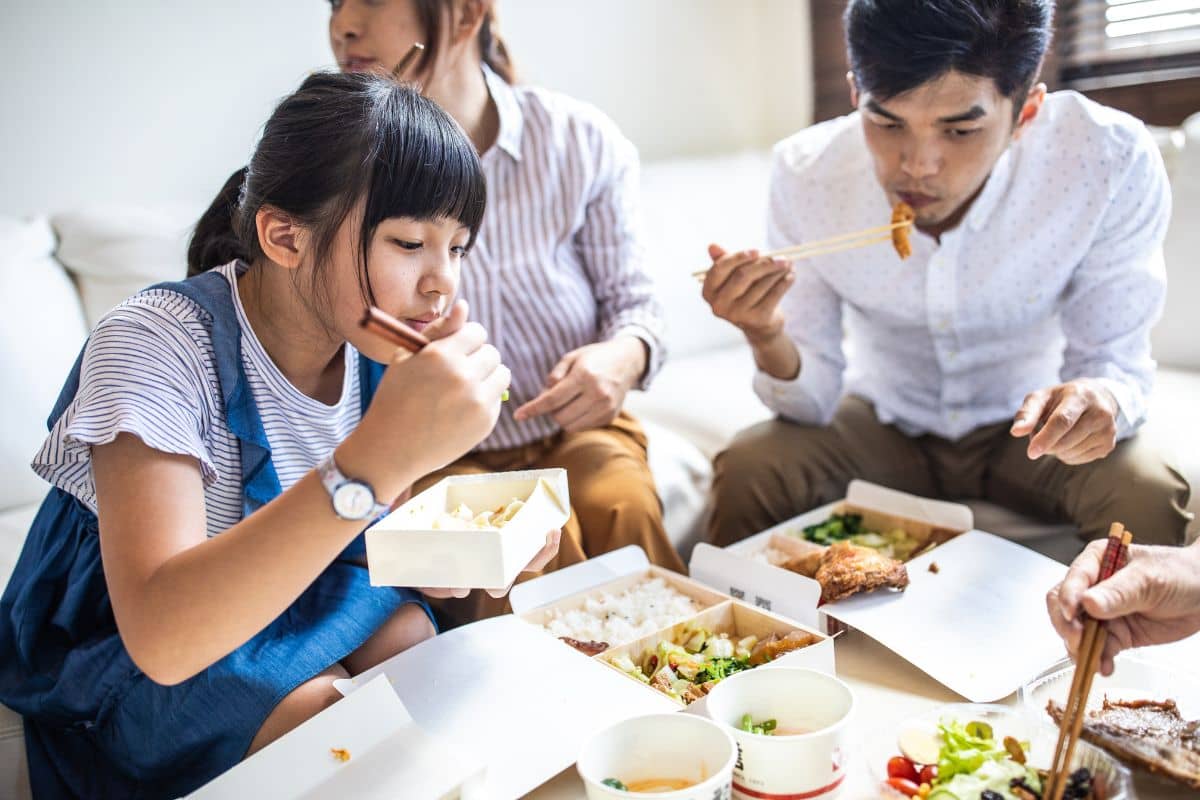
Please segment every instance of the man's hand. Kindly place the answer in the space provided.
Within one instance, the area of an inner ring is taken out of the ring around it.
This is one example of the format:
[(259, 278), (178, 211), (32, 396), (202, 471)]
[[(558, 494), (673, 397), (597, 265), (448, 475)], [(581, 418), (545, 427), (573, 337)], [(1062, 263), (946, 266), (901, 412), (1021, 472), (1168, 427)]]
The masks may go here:
[(1094, 379), (1078, 379), (1063, 384), (1033, 392), (1026, 397), (1009, 432), (1015, 437), (1031, 436), (1027, 452), (1031, 460), (1049, 454), (1069, 465), (1080, 465), (1107, 456), (1116, 446), (1118, 404), (1110, 391)]
[(638, 381), (645, 371), (648, 357), (647, 346), (638, 337), (621, 335), (609, 341), (587, 345), (567, 353), (553, 369), (547, 378), (545, 389), (534, 399), (514, 411), (514, 419), (521, 421), (549, 414), (564, 431), (573, 432), (605, 426), (611, 423), (622, 409), (626, 394)]
[(730, 254), (716, 244), (710, 244), (709, 255), (713, 262), (705, 278), (702, 295), (716, 316), (733, 324), (743, 331), (752, 344), (770, 339), (783, 330), (784, 318), (779, 306), (780, 301), (794, 280), (794, 272), (789, 261), (763, 257), (755, 250), (743, 251)]
[(1105, 539), (1091, 542), (1073, 564), (1062, 582), (1047, 594), (1047, 607), (1051, 621), (1073, 658), (1077, 658), (1082, 632), (1081, 610), (1099, 620), (1105, 620), (1109, 632), (1100, 669), (1104, 675), (1112, 674), (1114, 657), (1123, 649), (1174, 642), (1200, 631), (1200, 544), (1183, 548), (1135, 545), (1129, 548), (1129, 563), (1107, 580), (1097, 585)]

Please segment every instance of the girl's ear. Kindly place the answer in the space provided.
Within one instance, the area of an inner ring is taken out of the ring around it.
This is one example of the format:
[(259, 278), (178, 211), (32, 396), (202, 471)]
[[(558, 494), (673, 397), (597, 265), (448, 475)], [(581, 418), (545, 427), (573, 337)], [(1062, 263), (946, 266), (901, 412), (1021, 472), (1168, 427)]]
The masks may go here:
[(453, 20), (452, 41), (456, 44), (460, 42), (472, 40), (477, 36), (483, 21), (494, 5), (492, 0), (463, 0), (455, 5), (455, 16)]
[(256, 224), (258, 240), (264, 255), (272, 261), (287, 269), (294, 269), (300, 266), (307, 241), (306, 230), (285, 213), (277, 209), (264, 205), (256, 212)]

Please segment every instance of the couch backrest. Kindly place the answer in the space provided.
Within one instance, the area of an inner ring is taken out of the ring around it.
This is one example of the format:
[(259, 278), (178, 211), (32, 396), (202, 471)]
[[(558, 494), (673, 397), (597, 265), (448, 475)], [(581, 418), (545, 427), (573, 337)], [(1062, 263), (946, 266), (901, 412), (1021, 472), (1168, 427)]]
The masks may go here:
[(1200, 112), (1191, 116), (1181, 128), (1160, 139), (1165, 162), (1171, 180), (1173, 200), (1172, 220), (1164, 249), (1168, 275), (1168, 293), (1163, 317), (1153, 334), (1153, 353), (1161, 364), (1200, 371), (1200, 326), (1197, 322), (1197, 310), (1200, 306)]

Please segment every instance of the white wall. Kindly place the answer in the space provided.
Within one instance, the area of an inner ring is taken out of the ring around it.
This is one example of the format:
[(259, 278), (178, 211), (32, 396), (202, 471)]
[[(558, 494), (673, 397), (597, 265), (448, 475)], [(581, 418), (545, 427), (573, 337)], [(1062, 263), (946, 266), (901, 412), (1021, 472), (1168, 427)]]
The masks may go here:
[[(245, 163), (258, 130), (277, 100), (297, 85), (309, 69), (331, 64), (326, 32), (328, 4), (319, 0), (0, 0), (0, 214), (32, 214), (94, 204), (180, 205), (193, 208), (207, 202), (232, 170)], [(570, 92), (607, 110), (649, 159), (763, 147), (809, 120), (812, 100), (807, 24), (807, 0), (499, 0), (502, 27), (527, 79)]]

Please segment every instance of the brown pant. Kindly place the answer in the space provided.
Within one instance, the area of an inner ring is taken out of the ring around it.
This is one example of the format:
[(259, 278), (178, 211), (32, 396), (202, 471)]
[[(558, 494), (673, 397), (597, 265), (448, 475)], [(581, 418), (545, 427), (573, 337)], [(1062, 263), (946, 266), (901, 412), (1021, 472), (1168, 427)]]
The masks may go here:
[[(641, 546), (653, 564), (679, 572), (685, 572), (681, 558), (669, 540), (663, 527), (661, 503), (647, 461), (647, 439), (638, 421), (623, 411), (610, 426), (573, 433), (560, 433), (541, 442), (513, 449), (472, 453), (417, 482), (413, 492), (419, 492), (447, 476), (530, 469), (566, 468), (572, 512), (564, 528), (558, 555), (543, 571), (549, 572), (631, 544)], [(508, 598), (493, 598), (483, 591), (474, 591), (467, 598), (433, 601), (443, 623), (448, 627), (508, 612)], [(537, 576), (528, 572), (519, 581)]]
[(1126, 438), (1106, 458), (1071, 467), (1048, 455), (1031, 462), (1026, 454), (1028, 439), (1017, 439), (1008, 434), (1009, 423), (985, 426), (954, 442), (932, 435), (911, 437), (877, 419), (872, 405), (859, 397), (846, 397), (828, 427), (810, 427), (777, 420), (761, 423), (742, 431), (715, 462), (713, 511), (708, 540), (723, 547), (810, 509), (842, 498), (851, 479), (859, 478), (917, 495), (955, 499), (984, 499), (1042, 518), (1074, 522), (1085, 539), (1105, 536), (1112, 521), (1121, 521), (1143, 543), (1182, 544), (1191, 516), (1186, 510), (1190, 490), (1185, 479), (1164, 461), (1144, 437)]

